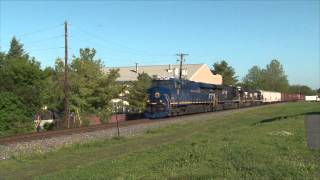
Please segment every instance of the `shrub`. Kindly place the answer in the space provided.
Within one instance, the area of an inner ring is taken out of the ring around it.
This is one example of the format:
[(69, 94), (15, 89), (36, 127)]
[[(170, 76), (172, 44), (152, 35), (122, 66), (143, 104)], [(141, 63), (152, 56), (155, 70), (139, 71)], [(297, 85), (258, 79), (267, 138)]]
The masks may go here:
[(0, 92), (0, 100), (1, 98), (0, 105), (0, 136), (7, 135), (15, 134), (15, 133), (31, 131), (33, 128), (33, 122), (31, 117), (30, 117), (26, 107), (21, 101), (18, 96), (12, 93), (8, 92)]
[(53, 130), (54, 126), (54, 123), (45, 123), (43, 126), (45, 130), (50, 131), (48, 130)]
[(82, 120), (82, 126), (89, 126), (90, 125), (90, 121), (87, 117), (83, 117)]

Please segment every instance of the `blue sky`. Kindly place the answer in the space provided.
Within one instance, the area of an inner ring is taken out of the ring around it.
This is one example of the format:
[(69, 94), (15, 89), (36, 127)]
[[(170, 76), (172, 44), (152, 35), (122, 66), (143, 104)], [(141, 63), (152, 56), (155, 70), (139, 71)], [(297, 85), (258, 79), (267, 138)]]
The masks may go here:
[(282, 63), (289, 80), (290, 84), (305, 84), (314, 88), (320, 88), (320, 16), (320, 1), (207, 1), (172, 1), (83, 1), (51, 1), (10, 1), (0, 0), (0, 39), (1, 51), (7, 51), (10, 40), (14, 34), (24, 45), (27, 52), (41, 62), (42, 66), (52, 66), (56, 58), (64, 56), (63, 22), (67, 20), (70, 24), (69, 29), (69, 36), (70, 56), (77, 55), (80, 47), (94, 47), (97, 51), (97, 57), (101, 58), (106, 66), (129, 66), (137, 62), (141, 65), (160, 64), (175, 64), (177, 58), (175, 54), (180, 52), (189, 53), (186, 59), (186, 63), (205, 63), (211, 66), (215, 62), (224, 59), (235, 68), (237, 74), (241, 79), (254, 64), (263, 67), (276, 57)]

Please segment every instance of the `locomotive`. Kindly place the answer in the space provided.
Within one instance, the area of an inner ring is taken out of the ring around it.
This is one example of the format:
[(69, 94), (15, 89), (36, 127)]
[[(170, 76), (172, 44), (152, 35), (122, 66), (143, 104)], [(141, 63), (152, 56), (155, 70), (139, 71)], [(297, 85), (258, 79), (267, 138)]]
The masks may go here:
[(158, 118), (205, 112), (244, 107), (256, 105), (260, 105), (264, 103), (272, 103), (284, 101), (299, 100), (304, 99), (303, 95), (292, 94), (290, 97), (295, 97), (288, 100), (288, 94), (286, 94), (286, 98), (282, 98), (281, 93), (267, 91), (246, 89), (241, 87), (237, 87), (224, 85), (218, 85), (202, 83), (186, 80), (182, 80), (173, 78), (166, 80), (154, 80), (151, 86), (147, 91), (145, 117), (153, 119)]

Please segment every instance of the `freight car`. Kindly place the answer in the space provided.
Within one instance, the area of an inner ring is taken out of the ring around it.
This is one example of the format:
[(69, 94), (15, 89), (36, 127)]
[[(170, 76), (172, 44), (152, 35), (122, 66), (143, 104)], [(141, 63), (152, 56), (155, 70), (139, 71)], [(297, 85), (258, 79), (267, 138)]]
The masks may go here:
[(260, 90), (262, 98), (262, 102), (265, 103), (276, 103), (281, 101), (281, 93), (277, 92), (269, 91)]
[(285, 93), (281, 93), (281, 101), (283, 102), (296, 101), (300, 101), (304, 100), (305, 96), (304, 98), (304, 95), (300, 94), (295, 94)]

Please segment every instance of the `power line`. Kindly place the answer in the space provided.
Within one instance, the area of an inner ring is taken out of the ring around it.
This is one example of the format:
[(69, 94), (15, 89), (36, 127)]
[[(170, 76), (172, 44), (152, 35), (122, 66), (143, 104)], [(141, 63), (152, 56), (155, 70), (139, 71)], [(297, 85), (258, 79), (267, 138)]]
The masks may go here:
[(53, 48), (48, 48), (34, 49), (30, 49), (27, 51), (41, 51), (52, 50), (61, 49), (65, 47), (51, 47)]
[[(101, 41), (102, 42), (94, 42), (91, 40), (85, 40), (81, 38), (77, 38), (73, 35), (72, 37), (71, 35), (71, 39), (76, 40), (82, 42), (86, 44), (85, 46), (93, 46), (90, 44), (97, 44), (103, 48), (104, 48), (103, 52), (100, 51), (99, 54), (110, 54), (110, 52), (108, 51), (124, 53), (128, 53), (136, 55), (137, 57), (132, 59), (144, 59), (143, 62), (154, 62), (154, 60), (147, 60), (144, 58), (161, 57), (173, 57), (174, 55), (175, 54), (168, 55), (170, 54), (164, 55), (142, 55), (135, 53), (133, 53), (123, 49), (113, 49), (115, 48), (108, 45), (110, 44), (106, 44)], [(100, 57), (100, 59), (105, 60), (118, 61), (122, 61), (125, 59), (121, 59), (109, 57)], [(70, 37), (69, 35), (68, 37)], [(141, 62), (140, 60), (139, 62)]]
[(94, 35), (91, 33), (78, 26), (72, 25), (73, 26), (77, 28), (77, 29), (83, 33), (84, 33), (90, 36), (95, 39), (100, 41), (104, 43), (107, 42), (109, 42), (115, 44), (116, 46), (125, 48), (131, 51), (125, 51), (127, 52), (131, 52), (133, 54), (138, 55), (145, 54), (149, 54), (150, 58), (152, 56), (173, 56), (171, 55), (170, 55), (162, 53), (158, 54), (156, 53), (152, 53), (140, 50), (135, 49), (122, 44), (114, 41), (109, 40), (105, 40), (102, 36), (98, 36)]
[[(63, 35), (59, 35), (55, 36), (47, 38), (35, 40), (36, 41), (27, 42), (27, 44), (36, 43), (43, 42), (48, 40), (57, 39), (65, 36)], [(24, 44), (26, 44), (25, 42)]]
[(40, 29), (30, 32), (24, 33), (19, 35), (15, 35), (18, 37), (25, 36), (27, 36), (38, 33), (50, 30), (55, 29), (62, 26), (64, 24), (58, 24), (60, 25), (56, 25), (45, 28)]

